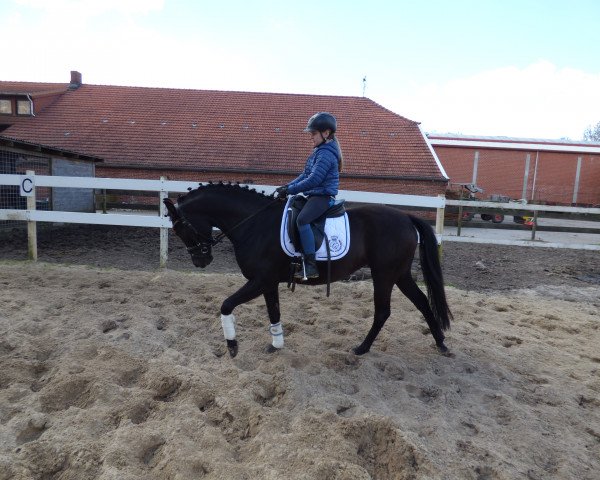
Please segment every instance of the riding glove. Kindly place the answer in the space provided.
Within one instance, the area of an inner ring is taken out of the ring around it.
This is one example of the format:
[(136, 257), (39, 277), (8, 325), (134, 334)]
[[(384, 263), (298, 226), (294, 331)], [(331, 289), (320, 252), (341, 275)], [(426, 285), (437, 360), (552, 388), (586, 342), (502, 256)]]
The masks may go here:
[(288, 192), (287, 191), (288, 187), (289, 186), (286, 185), (276, 188), (276, 192), (277, 192), (279, 196), (287, 196)]

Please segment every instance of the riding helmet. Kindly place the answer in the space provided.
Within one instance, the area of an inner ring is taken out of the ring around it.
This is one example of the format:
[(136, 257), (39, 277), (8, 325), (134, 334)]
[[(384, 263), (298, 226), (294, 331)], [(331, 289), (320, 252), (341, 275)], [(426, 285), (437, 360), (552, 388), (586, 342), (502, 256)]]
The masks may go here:
[(322, 132), (326, 130), (331, 130), (332, 134), (336, 132), (337, 126), (336, 118), (331, 114), (327, 112), (318, 112), (311, 117), (308, 121), (306, 128), (303, 130), (306, 132), (311, 132), (315, 131)]

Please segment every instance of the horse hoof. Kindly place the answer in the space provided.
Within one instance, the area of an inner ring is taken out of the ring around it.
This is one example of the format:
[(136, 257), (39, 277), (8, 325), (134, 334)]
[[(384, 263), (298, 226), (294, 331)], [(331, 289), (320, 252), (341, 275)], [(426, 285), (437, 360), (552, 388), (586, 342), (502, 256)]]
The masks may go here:
[(446, 346), (442, 344), (442, 345), (437, 347), (439, 352), (444, 356), (452, 358), (456, 356), (455, 355), (449, 351), (449, 350)]
[(362, 346), (358, 346), (351, 349), (351, 350), (354, 354), (359, 356), (362, 355), (366, 354), (370, 349)]
[(230, 356), (233, 358), (237, 355), (238, 351), (238, 345), (236, 340), (231, 340), (233, 341), (228, 340), (227, 342), (227, 346)]
[(264, 349), (265, 353), (271, 354), (279, 351), (281, 349), (279, 349), (275, 347), (271, 344), (270, 344)]

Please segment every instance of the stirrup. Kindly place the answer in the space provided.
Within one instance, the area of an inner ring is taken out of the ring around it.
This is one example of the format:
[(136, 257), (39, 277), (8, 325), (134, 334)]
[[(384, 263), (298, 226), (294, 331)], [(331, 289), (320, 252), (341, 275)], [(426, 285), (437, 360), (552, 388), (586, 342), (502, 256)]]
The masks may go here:
[(318, 269), (317, 270), (315, 265), (314, 270), (310, 275), (307, 275), (306, 260), (304, 256), (302, 258), (301, 269), (295, 272), (295, 273), (294, 277), (297, 279), (301, 279), (302, 281), (306, 281), (310, 279), (318, 278), (319, 274)]

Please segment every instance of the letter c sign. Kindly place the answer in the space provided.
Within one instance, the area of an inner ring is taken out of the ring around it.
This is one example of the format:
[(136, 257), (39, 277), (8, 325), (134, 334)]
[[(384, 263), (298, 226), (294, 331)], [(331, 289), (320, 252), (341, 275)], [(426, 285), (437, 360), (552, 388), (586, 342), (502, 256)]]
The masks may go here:
[(31, 176), (21, 176), (20, 183), (20, 195), (28, 197), (29, 196), (34, 196), (35, 192), (35, 177)]

